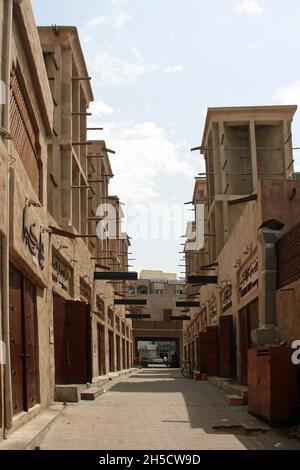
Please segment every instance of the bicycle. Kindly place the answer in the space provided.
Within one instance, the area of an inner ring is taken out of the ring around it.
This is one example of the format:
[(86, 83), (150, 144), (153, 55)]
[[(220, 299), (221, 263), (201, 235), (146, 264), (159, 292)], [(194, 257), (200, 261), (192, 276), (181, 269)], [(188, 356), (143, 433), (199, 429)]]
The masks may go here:
[(184, 360), (182, 368), (180, 370), (183, 377), (192, 379), (193, 377), (193, 370), (191, 366), (191, 364), (188, 360)]

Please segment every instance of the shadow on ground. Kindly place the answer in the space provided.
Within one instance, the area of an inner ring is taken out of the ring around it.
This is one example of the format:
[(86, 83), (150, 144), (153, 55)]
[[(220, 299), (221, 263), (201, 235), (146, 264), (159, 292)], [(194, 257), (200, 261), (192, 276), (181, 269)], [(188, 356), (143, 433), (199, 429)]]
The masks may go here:
[(157, 369), (146, 368), (131, 376), (129, 380), (120, 382), (112, 387), (109, 391), (114, 392), (136, 394), (137, 403), (147, 401), (147, 394), (155, 394), (163, 396), (157, 399), (164, 400), (163, 394), (169, 394), (168, 405), (173, 406), (172, 394), (177, 395), (174, 399), (174, 407), (178, 405), (178, 393), (184, 398), (183, 405), (187, 408), (189, 420), (162, 420), (162, 422), (186, 425), (190, 424), (191, 428), (200, 428), (209, 434), (222, 434), (233, 435), (248, 449), (268, 449), (272, 450), (293, 449), (300, 450), (300, 442), (289, 438), (289, 428), (272, 428), (262, 421), (248, 413), (246, 406), (231, 407), (224, 399), (224, 392), (216, 387), (208, 383), (184, 378), (178, 369)]

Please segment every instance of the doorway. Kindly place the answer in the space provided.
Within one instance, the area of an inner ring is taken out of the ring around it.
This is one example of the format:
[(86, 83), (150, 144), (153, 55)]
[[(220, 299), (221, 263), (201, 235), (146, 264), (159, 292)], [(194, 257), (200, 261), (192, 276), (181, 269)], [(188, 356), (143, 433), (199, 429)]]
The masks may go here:
[(58, 296), (54, 295), (53, 300), (54, 343), (55, 355), (55, 382), (57, 385), (66, 384), (83, 384), (91, 381), (91, 353), (90, 334), (91, 330), (90, 309), (86, 303), (77, 301), (67, 301)]
[(114, 362), (114, 333), (111, 331), (108, 332), (109, 348), (109, 366), (110, 372), (114, 372), (115, 371)]
[(232, 378), (236, 376), (235, 357), (234, 337), (233, 322), (233, 315), (224, 315), (219, 318), (219, 376), (226, 378)]
[(105, 347), (105, 328), (102, 324), (98, 324), (97, 330), (98, 342), (98, 364), (99, 376), (105, 375), (106, 373), (106, 368)]
[(242, 385), (247, 385), (248, 381), (248, 349), (253, 346), (251, 338), (251, 331), (257, 329), (259, 325), (259, 320), (258, 299), (257, 299), (251, 303), (241, 310), (239, 312), (239, 358), (240, 356), (239, 371), (240, 381)]
[(14, 266), (10, 265), (9, 318), (10, 316), (10, 344), (11, 364), (12, 398), (13, 414), (15, 415), (23, 411), (27, 411), (39, 402), (38, 366), (37, 329), (36, 302), (36, 287), (19, 271)]
[(119, 335), (116, 335), (116, 351), (117, 367), (117, 371), (120, 371), (121, 369), (121, 352), (120, 343), (121, 339)]

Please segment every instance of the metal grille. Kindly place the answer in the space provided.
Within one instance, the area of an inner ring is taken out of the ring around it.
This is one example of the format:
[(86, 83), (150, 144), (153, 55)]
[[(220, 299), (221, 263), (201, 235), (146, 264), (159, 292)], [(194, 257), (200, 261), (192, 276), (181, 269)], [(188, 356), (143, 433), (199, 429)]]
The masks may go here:
[(283, 237), (279, 241), (277, 245), (278, 268), (277, 269), (277, 288), (281, 288), (290, 284), (294, 282), (300, 278), (300, 222), (289, 232)]
[(25, 100), (18, 77), (16, 72), (12, 75), (11, 86), (11, 134), (14, 145), (21, 159), (32, 184), (38, 196), (40, 196), (40, 169), (36, 149), (36, 131)]

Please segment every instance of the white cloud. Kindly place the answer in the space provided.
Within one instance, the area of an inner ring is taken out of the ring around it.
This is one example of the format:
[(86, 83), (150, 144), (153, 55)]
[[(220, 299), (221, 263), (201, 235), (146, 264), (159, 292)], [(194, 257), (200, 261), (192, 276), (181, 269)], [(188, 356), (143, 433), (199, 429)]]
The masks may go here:
[(101, 100), (98, 100), (90, 104), (89, 112), (91, 112), (94, 117), (100, 117), (104, 115), (111, 114), (114, 112), (114, 109)]
[(93, 43), (94, 41), (92, 37), (88, 36), (87, 36), (85, 37), (84, 37), (82, 42), (86, 45), (87, 44)]
[(131, 50), (132, 54), (136, 57), (138, 61), (142, 62), (142, 60), (143, 60), (141, 55), (137, 48), (133, 46), (132, 45)]
[(123, 200), (136, 203), (155, 202), (160, 201), (161, 196), (159, 184), (156, 183), (158, 177), (165, 179), (167, 185), (169, 176), (179, 177), (181, 182), (185, 176), (190, 181), (193, 177), (195, 173), (191, 163), (188, 147), (183, 143), (175, 144), (171, 142), (165, 129), (159, 127), (153, 122), (144, 122), (140, 124), (132, 121), (124, 122), (112, 122), (105, 125), (105, 138), (109, 145), (117, 151), (117, 155), (114, 161), (112, 162), (114, 171), (117, 176), (113, 180), (111, 184), (111, 193), (115, 192), (120, 195)]
[(242, 13), (249, 14), (257, 14), (262, 12), (262, 8), (256, 0), (243, 0), (237, 7), (236, 9), (239, 14), (244, 14)]
[(114, 12), (113, 16), (114, 24), (115, 28), (119, 31), (123, 29), (124, 25), (129, 21), (130, 21), (131, 17), (130, 15), (117, 10), (117, 11)]
[(173, 66), (169, 66), (165, 68), (165, 70), (166, 72), (171, 73), (182, 72), (184, 68), (183, 65), (175, 65)]
[(278, 103), (283, 104), (300, 104), (300, 79), (299, 81), (295, 81), (288, 84), (287, 85), (280, 88), (275, 92), (274, 97), (274, 98)]
[(88, 26), (92, 27), (97, 26), (99, 26), (107, 23), (108, 22), (108, 18), (104, 16), (98, 16), (93, 18), (88, 22)]
[(99, 51), (94, 58), (89, 61), (89, 68), (97, 83), (102, 86), (107, 86), (111, 85), (116, 86), (120, 86), (134, 81), (141, 76), (152, 71), (158, 69), (157, 65), (150, 65), (142, 63), (131, 62), (111, 55), (104, 51)]

